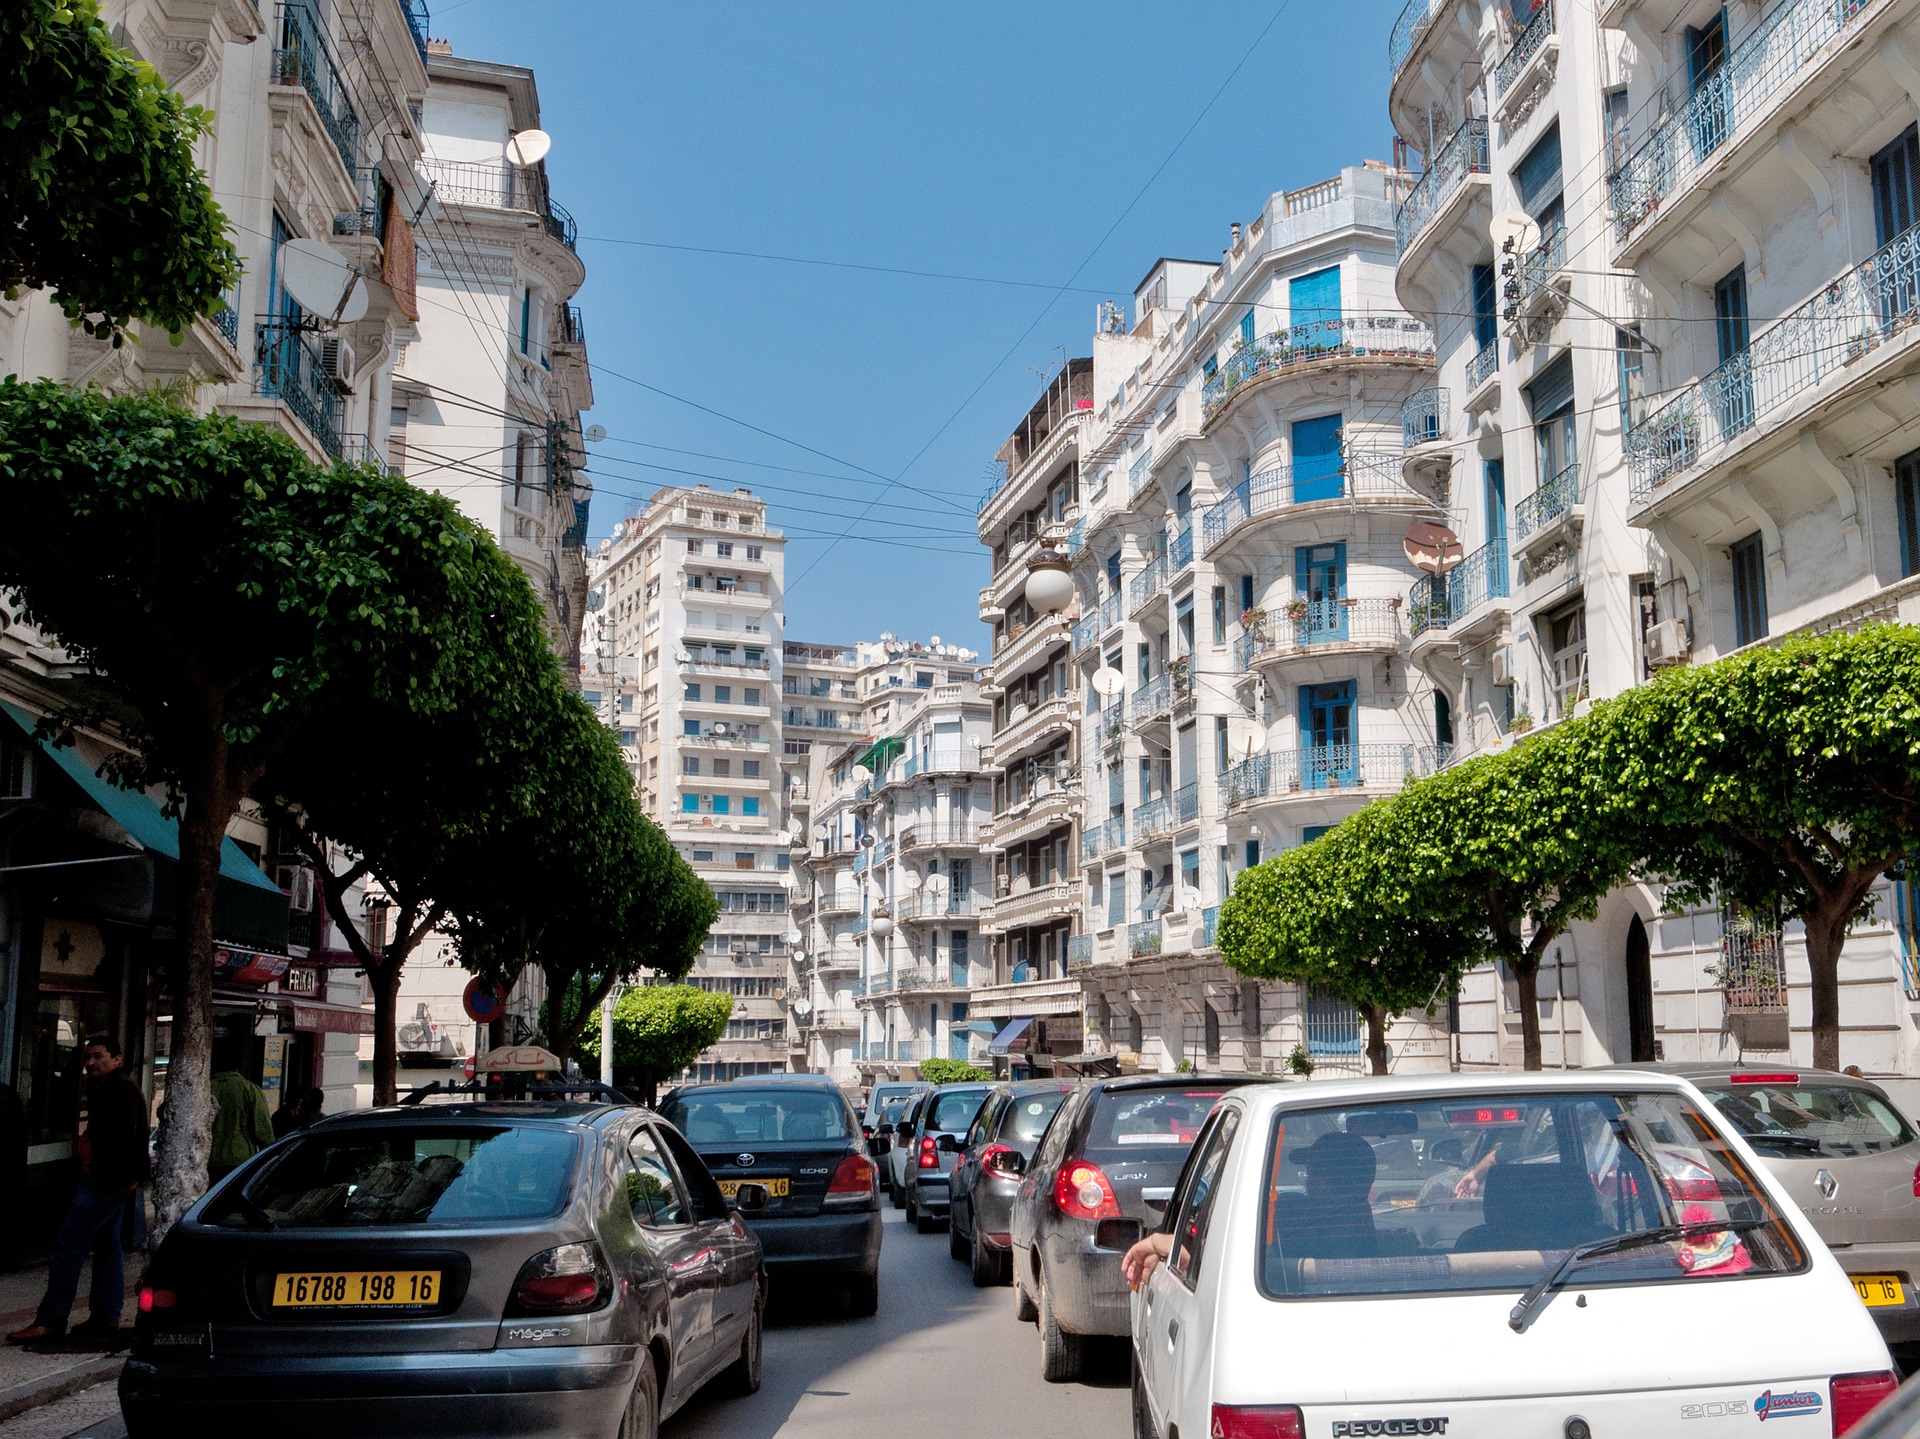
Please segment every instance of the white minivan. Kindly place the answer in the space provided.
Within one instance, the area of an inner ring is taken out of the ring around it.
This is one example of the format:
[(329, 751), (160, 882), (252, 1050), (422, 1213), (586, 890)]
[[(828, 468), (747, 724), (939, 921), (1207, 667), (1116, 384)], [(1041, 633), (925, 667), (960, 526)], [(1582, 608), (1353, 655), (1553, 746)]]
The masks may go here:
[(1255, 1086), (1228, 1092), (1200, 1132), (1167, 1210), (1170, 1253), (1133, 1297), (1135, 1439), (1355, 1439), (1359, 1436), (1448, 1435), (1458, 1439), (1715, 1439), (1765, 1424), (1785, 1437), (1841, 1435), (1896, 1386), (1886, 1346), (1846, 1275), (1767, 1170), (1689, 1083), (1676, 1077), (1614, 1071), (1329, 1081)]

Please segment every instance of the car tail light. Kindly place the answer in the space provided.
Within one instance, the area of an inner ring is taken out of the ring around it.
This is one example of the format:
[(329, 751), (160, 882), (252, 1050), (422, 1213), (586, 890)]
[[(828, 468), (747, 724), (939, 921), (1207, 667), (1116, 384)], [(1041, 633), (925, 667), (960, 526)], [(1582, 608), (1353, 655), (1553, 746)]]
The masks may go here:
[(143, 1285), (139, 1290), (138, 1301), (139, 1313), (146, 1314), (174, 1308), (178, 1303), (178, 1296), (173, 1290)]
[(1920, 1197), (1920, 1164), (1916, 1164), (1916, 1166), (1913, 1177), (1913, 1193), (1915, 1197)]
[(1899, 1383), (1892, 1372), (1881, 1371), (1835, 1376), (1831, 1382), (1831, 1397), (1832, 1435), (1842, 1436), (1862, 1420), (1881, 1402), (1896, 1391)]
[(596, 1246), (588, 1243), (570, 1243), (538, 1253), (524, 1263), (516, 1280), (509, 1306), (509, 1314), (551, 1314), (587, 1312), (603, 1304), (611, 1290), (610, 1277)]
[[(1018, 1151), (1007, 1145), (995, 1143), (988, 1146), (981, 1154), (980, 1163), (983, 1168), (997, 1173), (1008, 1174), (1016, 1172), (1014, 1166), (1009, 1164), (1008, 1159), (1018, 1159)], [(1916, 1185), (1920, 1187), (1920, 1169), (1916, 1170)]]
[(917, 1166), (922, 1169), (938, 1169), (939, 1161), (936, 1138), (932, 1136), (922, 1136), (920, 1143)]
[(1294, 1406), (1231, 1406), (1214, 1404), (1211, 1413), (1211, 1439), (1304, 1439), (1305, 1430), (1301, 1410)]
[(1122, 1217), (1111, 1183), (1098, 1167), (1085, 1160), (1069, 1160), (1057, 1173), (1054, 1189), (1055, 1205), (1065, 1217), (1076, 1219), (1095, 1220)]
[(831, 1175), (824, 1203), (833, 1208), (856, 1208), (874, 1201), (877, 1170), (871, 1159), (859, 1154), (849, 1154), (841, 1159)]

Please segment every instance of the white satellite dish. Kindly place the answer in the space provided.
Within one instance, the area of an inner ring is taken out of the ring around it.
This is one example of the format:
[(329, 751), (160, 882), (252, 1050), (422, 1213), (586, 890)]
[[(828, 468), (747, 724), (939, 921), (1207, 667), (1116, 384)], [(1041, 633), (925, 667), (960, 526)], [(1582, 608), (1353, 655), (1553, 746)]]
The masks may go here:
[(927, 875), (924, 881), (924, 887), (929, 897), (935, 899), (946, 893), (950, 887), (950, 881), (947, 876), (937, 873)]
[(584, 440), (589, 443), (599, 443), (605, 440), (607, 436), (607, 432), (604, 426), (596, 424), (586, 427), (583, 436)]
[(937, 649), (942, 644), (941, 637), (937, 635), (932, 635), (929, 642), (931, 646)]
[(921, 877), (915, 872), (910, 869), (902, 872), (901, 880), (904, 888), (910, 892), (919, 889), (922, 883)]
[(1105, 698), (1115, 698), (1125, 690), (1125, 677), (1121, 670), (1110, 667), (1102, 667), (1094, 672), (1091, 682), (1096, 691)]
[(853, 767), (853, 774), (865, 781), (870, 781), (874, 776), (874, 771), (863, 764), (858, 764)]
[(1178, 892), (1178, 900), (1180, 909), (1184, 912), (1195, 912), (1203, 909), (1203, 897), (1199, 891), (1189, 886), (1182, 886)]
[(969, 747), (976, 750), (982, 748), (982, 740), (980, 736), (976, 734), (971, 734), (966, 737), (966, 742)]
[(791, 951), (793, 959), (803, 962), (807, 956), (807, 952), (803, 947), (795, 946)]
[(800, 999), (793, 1002), (791, 1007), (793, 1012), (803, 1018), (812, 1011), (811, 1002), (805, 999)]
[(1267, 743), (1267, 733), (1264, 727), (1251, 719), (1237, 718), (1230, 722), (1229, 744), (1232, 754), (1249, 757), (1265, 750)]
[(789, 945), (797, 945), (802, 941), (803, 935), (796, 929), (791, 929), (785, 933), (784, 938)]
[(332, 246), (309, 239), (294, 239), (281, 246), (276, 262), (278, 278), (285, 291), (315, 318), (333, 324), (351, 323), (365, 316), (369, 303), (368, 291), (352, 261)]
[(1512, 210), (1499, 212), (1490, 221), (1490, 235), (1496, 253), (1528, 254), (1540, 244), (1541, 234), (1539, 224), (1523, 211)]
[(512, 135), (506, 145), (506, 158), (517, 166), (526, 167), (539, 163), (550, 151), (552, 142), (549, 134), (539, 129), (529, 129)]

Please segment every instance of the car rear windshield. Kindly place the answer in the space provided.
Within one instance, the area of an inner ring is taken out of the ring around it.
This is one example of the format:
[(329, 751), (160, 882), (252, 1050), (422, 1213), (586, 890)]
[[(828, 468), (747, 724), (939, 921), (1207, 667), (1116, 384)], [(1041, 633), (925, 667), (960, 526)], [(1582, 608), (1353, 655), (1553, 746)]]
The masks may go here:
[(1009, 1109), (1003, 1132), (1009, 1138), (1027, 1143), (1036, 1143), (1046, 1129), (1053, 1116), (1065, 1101), (1068, 1091), (1060, 1089), (1016, 1097)]
[(670, 1101), (661, 1112), (695, 1145), (803, 1141), (837, 1141), (849, 1138), (851, 1131), (846, 1103), (836, 1094), (814, 1089), (767, 1089), (738, 1092), (696, 1092), (683, 1094)]
[(1196, 1085), (1161, 1088), (1107, 1090), (1099, 1094), (1084, 1150), (1096, 1163), (1103, 1154), (1139, 1154), (1155, 1150), (1172, 1151), (1175, 1158), (1188, 1148), (1224, 1090), (1220, 1086)]
[(1707, 1091), (1718, 1109), (1758, 1150), (1783, 1157), (1842, 1159), (1882, 1152), (1912, 1142), (1916, 1136), (1903, 1117), (1873, 1090), (1797, 1076), (1790, 1080), (1719, 1085)]
[(376, 1129), (325, 1130), (305, 1135), (237, 1190), (229, 1190), (204, 1217), (208, 1223), (246, 1227), (334, 1227), (487, 1222), (552, 1216), (565, 1204), (571, 1183), (578, 1140), (569, 1130), (536, 1126), (382, 1126)]
[(986, 1088), (974, 1090), (943, 1092), (934, 1101), (931, 1114), (924, 1127), (930, 1132), (963, 1133), (970, 1128), (986, 1096)]
[(1805, 1254), (1752, 1175), (1696, 1105), (1680, 1095), (1653, 1092), (1551, 1093), (1534, 1091), (1288, 1112), (1277, 1118), (1259, 1213), (1261, 1289), (1271, 1298), (1424, 1293), (1527, 1287), (1578, 1246), (1671, 1225), (1706, 1226), (1686, 1237), (1639, 1243), (1583, 1261), (1569, 1279), (1580, 1284), (1672, 1282), (1788, 1272), (1804, 1267)]

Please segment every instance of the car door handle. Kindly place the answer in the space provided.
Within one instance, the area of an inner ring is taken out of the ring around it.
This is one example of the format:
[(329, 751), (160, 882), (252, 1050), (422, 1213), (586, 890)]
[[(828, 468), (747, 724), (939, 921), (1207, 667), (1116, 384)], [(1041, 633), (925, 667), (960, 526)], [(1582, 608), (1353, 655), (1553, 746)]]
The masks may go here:
[(1168, 1322), (1168, 1340), (1170, 1349), (1176, 1344), (1180, 1326), (1179, 1321), (1177, 1316)]

